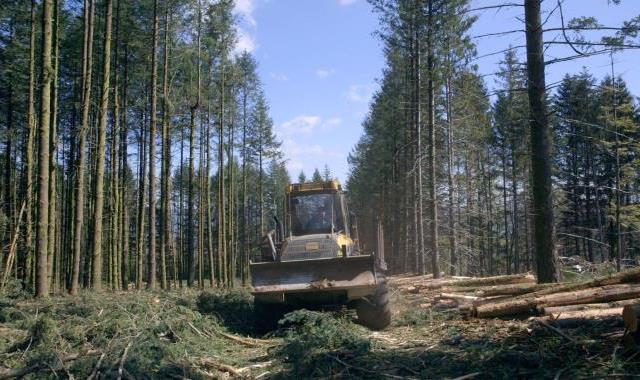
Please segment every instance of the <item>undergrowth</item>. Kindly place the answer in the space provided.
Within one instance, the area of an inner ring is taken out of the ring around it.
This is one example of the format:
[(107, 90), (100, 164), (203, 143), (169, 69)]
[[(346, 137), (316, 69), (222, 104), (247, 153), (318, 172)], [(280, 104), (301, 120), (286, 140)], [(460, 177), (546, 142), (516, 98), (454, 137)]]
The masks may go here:
[(244, 334), (249, 334), (253, 333), (254, 320), (253, 305), (253, 299), (250, 293), (244, 289), (219, 290), (204, 292), (197, 297), (197, 307), (200, 312), (214, 316), (229, 329), (236, 332)]
[(295, 376), (307, 376), (320, 377), (332, 375), (337, 367), (342, 370), (339, 360), (365, 354), (371, 349), (371, 342), (360, 328), (343, 318), (336, 318), (326, 313), (304, 310), (297, 310), (286, 315), (278, 324), (285, 330), (283, 342), (276, 353), (292, 365), (292, 371)]
[[(185, 377), (195, 379), (212, 377), (216, 372), (217, 362), (233, 367), (252, 364), (254, 358), (264, 354), (258, 349), (250, 349), (237, 342), (224, 337), (224, 309), (229, 306), (224, 301), (218, 304), (219, 312), (211, 315), (203, 314), (195, 307), (197, 294), (191, 291), (163, 293), (141, 292), (98, 294), (85, 293), (76, 297), (58, 297), (47, 300), (21, 300), (0, 298), (0, 374), (10, 369), (28, 369), (27, 378), (56, 377), (71, 374), (76, 378), (88, 378), (91, 374), (103, 378), (116, 378), (119, 371), (126, 377), (139, 379)], [(239, 319), (246, 312), (239, 308), (240, 302), (234, 302), (236, 314)], [(202, 358), (224, 358), (204, 363)]]
[(487, 320), (465, 319), (454, 312), (424, 308), (420, 295), (404, 296), (394, 294), (394, 322), (387, 330), (375, 333), (353, 323), (350, 314), (298, 310), (285, 315), (279, 322), (279, 328), (265, 336), (258, 335), (253, 329), (254, 312), (251, 295), (244, 290), (206, 291), (181, 290), (168, 292), (84, 293), (77, 296), (55, 297), (43, 300), (21, 297), (19, 291), (0, 295), (0, 377), (45, 378), (118, 378), (151, 379), (180, 378), (200, 379), (211, 378), (357, 378), (364, 379), (399, 378), (452, 378), (463, 376), (470, 378), (630, 378), (640, 372), (640, 356), (625, 351), (619, 344), (623, 328), (610, 321), (598, 321), (563, 331), (571, 340), (546, 327), (524, 320)]

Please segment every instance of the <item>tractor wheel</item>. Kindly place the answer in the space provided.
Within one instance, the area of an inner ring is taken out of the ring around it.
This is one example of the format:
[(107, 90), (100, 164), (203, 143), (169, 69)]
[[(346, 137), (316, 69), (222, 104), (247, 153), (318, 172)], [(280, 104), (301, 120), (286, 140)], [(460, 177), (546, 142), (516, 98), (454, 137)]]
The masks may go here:
[(391, 308), (389, 302), (389, 298), (388, 289), (386, 283), (380, 283), (377, 288), (375, 294), (369, 297), (359, 300), (356, 305), (356, 311), (359, 323), (368, 328), (374, 330), (382, 330), (390, 324), (391, 320)]
[(254, 298), (254, 326), (257, 333), (263, 334), (277, 329), (279, 320), (285, 315), (285, 308), (283, 305), (275, 303), (267, 303)]

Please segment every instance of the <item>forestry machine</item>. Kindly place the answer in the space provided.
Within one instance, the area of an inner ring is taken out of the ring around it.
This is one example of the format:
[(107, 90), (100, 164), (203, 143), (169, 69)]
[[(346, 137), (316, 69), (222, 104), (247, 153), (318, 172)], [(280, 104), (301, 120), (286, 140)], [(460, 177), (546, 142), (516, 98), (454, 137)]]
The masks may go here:
[(261, 329), (273, 328), (284, 312), (299, 308), (321, 308), (345, 306), (356, 309), (359, 323), (371, 329), (382, 329), (389, 325), (391, 317), (386, 281), (381, 269), (386, 266), (382, 257), (373, 253), (365, 254), (359, 247), (357, 229), (353, 215), (349, 213), (345, 195), (338, 181), (291, 184), (286, 189), (284, 210), (285, 220), (281, 221), (274, 217), (277, 227), (266, 235), (263, 240), (260, 257), (257, 261), (249, 264), (257, 327)]

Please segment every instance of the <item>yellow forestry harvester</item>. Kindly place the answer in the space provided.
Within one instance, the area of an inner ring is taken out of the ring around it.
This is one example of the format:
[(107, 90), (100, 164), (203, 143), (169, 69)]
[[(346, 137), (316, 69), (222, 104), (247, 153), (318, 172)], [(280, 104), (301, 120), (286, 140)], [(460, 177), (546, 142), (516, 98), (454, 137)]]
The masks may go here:
[(251, 281), (258, 329), (272, 328), (284, 312), (303, 307), (347, 307), (356, 309), (359, 323), (372, 329), (382, 329), (389, 325), (391, 318), (387, 286), (382, 270), (385, 266), (383, 258), (373, 253), (365, 254), (359, 247), (355, 218), (349, 213), (345, 194), (337, 181), (290, 184), (286, 190), (285, 221), (276, 220), (277, 229), (270, 232), (264, 239), (260, 259), (250, 264)]

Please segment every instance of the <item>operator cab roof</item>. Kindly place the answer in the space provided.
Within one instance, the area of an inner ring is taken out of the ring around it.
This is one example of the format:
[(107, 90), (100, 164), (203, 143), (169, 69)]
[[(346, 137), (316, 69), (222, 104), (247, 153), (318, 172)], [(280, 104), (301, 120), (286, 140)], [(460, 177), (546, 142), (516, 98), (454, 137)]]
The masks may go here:
[(300, 183), (292, 184), (288, 185), (287, 190), (288, 193), (302, 193), (311, 192), (336, 191), (341, 191), (342, 189), (340, 183), (336, 179), (331, 181), (316, 182), (304, 183)]

